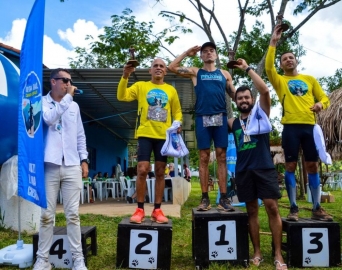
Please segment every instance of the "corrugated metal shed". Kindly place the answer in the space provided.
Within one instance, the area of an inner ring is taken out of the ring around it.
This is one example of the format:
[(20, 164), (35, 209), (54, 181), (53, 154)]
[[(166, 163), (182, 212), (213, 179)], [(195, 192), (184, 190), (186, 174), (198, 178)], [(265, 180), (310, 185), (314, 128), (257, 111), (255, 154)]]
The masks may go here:
[[(122, 75), (123, 69), (71, 69), (70, 73), (75, 86), (84, 91), (82, 95), (75, 96), (74, 99), (79, 105), (84, 123), (90, 125), (95, 124), (100, 125), (109, 130), (115, 137), (123, 140), (130, 144), (136, 144), (136, 139), (134, 139), (134, 133), (136, 118), (137, 102), (119, 102), (116, 97), (118, 84)], [(177, 89), (182, 108), (183, 116), (183, 138), (188, 148), (195, 148), (195, 135), (192, 129), (194, 122), (190, 113), (194, 109), (195, 97), (193, 85), (190, 79), (177, 76), (172, 73), (168, 73), (165, 78), (165, 82), (169, 83)], [(138, 69), (129, 77), (129, 86), (138, 81), (149, 81), (151, 77), (148, 69)], [(43, 69), (43, 86), (45, 95), (50, 89), (50, 82), (49, 80), (51, 69)]]

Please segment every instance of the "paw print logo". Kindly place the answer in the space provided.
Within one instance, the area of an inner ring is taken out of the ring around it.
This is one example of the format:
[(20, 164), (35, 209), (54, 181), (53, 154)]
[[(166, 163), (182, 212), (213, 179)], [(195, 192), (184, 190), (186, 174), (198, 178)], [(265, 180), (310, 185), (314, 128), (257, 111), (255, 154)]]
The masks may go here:
[(64, 264), (68, 266), (70, 263), (69, 259), (65, 259), (64, 262)]
[(310, 264), (311, 262), (311, 258), (310, 257), (306, 257), (305, 260), (304, 260), (306, 264)]
[(214, 259), (215, 258), (218, 256), (218, 252), (217, 251), (213, 251), (211, 255)]
[(55, 264), (53, 263), (51, 263), (51, 267), (54, 268), (55, 268)]
[(139, 263), (138, 264), (138, 260), (134, 259), (132, 262), (132, 265), (136, 267)]
[(235, 251), (234, 250), (232, 247), (228, 247), (227, 252), (231, 254)]
[(155, 260), (154, 259), (153, 257), (150, 257), (148, 260), (149, 263), (152, 264), (153, 264)]

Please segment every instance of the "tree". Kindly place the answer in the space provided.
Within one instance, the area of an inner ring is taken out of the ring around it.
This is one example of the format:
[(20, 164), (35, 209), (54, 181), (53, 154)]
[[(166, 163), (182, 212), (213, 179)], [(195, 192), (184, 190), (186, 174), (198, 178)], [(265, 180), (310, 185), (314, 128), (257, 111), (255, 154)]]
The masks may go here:
[(90, 49), (78, 47), (75, 48), (77, 55), (76, 59), (71, 59), (70, 64), (72, 68), (118, 68), (123, 66), (128, 60), (128, 49), (133, 45), (136, 53), (135, 58), (140, 62), (142, 67), (149, 67), (149, 63), (156, 55), (162, 49), (166, 50), (171, 53), (166, 46), (171, 44), (179, 37), (171, 34), (180, 31), (184, 33), (188, 33), (192, 31), (182, 26), (177, 26), (165, 29), (158, 33), (153, 32), (154, 22), (138, 22), (130, 9), (127, 8), (123, 11), (121, 16), (117, 15), (111, 16), (113, 25), (104, 27), (104, 34), (98, 36), (98, 40), (94, 40), (93, 36), (86, 36), (90, 43)]
[(342, 69), (337, 69), (334, 75), (320, 78), (319, 81), (323, 88), (329, 92), (330, 93), (337, 89), (341, 88), (342, 86)]
[[(245, 29), (245, 19), (247, 15), (257, 17), (263, 14), (268, 14), (273, 30), (276, 24), (276, 14), (284, 14), (289, 0), (279, 0), (280, 6), (278, 12), (275, 12), (274, 7), (276, 0), (265, 0), (256, 3), (254, 0), (251, 4), (249, 0), (245, 0), (243, 4), (241, 0), (237, 0), (240, 13), (240, 19), (237, 31), (228, 39), (218, 19), (215, 14), (215, 0), (212, 0), (211, 7), (205, 6), (201, 0), (188, 0), (198, 13), (198, 21), (191, 19), (183, 12), (160, 11), (161, 16), (171, 19), (178, 18), (180, 23), (186, 21), (191, 23), (203, 30), (210, 41), (220, 45), (220, 50), (231, 51), (233, 55), (241, 56), (247, 59), (251, 55), (254, 61), (250, 62), (260, 76), (263, 74), (267, 46), (255, 47), (253, 43), (256, 39), (260, 45), (266, 41), (265, 38), (269, 41), (270, 33), (265, 35), (262, 31), (263, 27), (261, 23), (257, 22), (251, 33), (247, 33)], [(292, 26), (284, 35), (282, 39), (279, 41), (278, 46), (284, 46), (290, 48), (300, 54), (303, 54), (304, 52), (301, 46), (295, 46), (294, 40), (298, 40), (298, 30), (313, 17), (318, 11), (330, 7), (341, 0), (300, 0), (293, 12), (294, 16), (307, 10), (308, 14), (297, 26)], [(221, 41), (215, 41), (212, 34), (215, 26), (220, 32)], [(224, 66), (225, 62), (218, 59), (217, 66)], [(229, 116), (233, 116), (231, 108), (227, 108)], [(245, 45), (249, 43), (253, 44), (253, 46), (242, 46), (245, 39)], [(257, 95), (256, 89), (253, 89), (253, 96)], [(162, 0), (156, 0), (156, 2), (162, 2)], [(255, 35), (259, 31), (259, 35)], [(254, 40), (250, 38), (254, 36)], [(287, 23), (291, 25), (289, 21)]]

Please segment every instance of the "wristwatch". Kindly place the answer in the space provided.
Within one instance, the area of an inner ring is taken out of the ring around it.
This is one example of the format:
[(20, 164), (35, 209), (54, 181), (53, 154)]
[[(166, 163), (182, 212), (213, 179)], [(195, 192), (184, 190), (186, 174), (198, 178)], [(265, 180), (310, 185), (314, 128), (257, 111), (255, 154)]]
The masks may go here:
[(89, 165), (90, 161), (88, 158), (86, 159), (81, 160), (81, 163), (85, 162), (86, 163)]

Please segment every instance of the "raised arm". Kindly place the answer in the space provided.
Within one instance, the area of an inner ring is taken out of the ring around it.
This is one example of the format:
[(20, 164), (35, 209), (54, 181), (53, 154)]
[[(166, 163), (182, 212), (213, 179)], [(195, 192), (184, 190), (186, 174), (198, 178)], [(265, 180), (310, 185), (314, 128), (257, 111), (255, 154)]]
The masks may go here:
[(197, 74), (198, 68), (194, 67), (181, 67), (180, 64), (182, 60), (186, 57), (191, 57), (196, 55), (199, 50), (200, 52), (201, 46), (194, 46), (189, 49), (177, 57), (169, 64), (168, 69), (172, 72), (178, 74), (176, 75), (181, 75), (181, 76), (190, 78), (196, 76)]
[(129, 65), (125, 65), (123, 71), (123, 75), (120, 80), (117, 90), (117, 99), (120, 101), (132, 101), (136, 99), (137, 98), (136, 93), (135, 84), (128, 88), (128, 79), (130, 75), (135, 69), (133, 66)]
[(232, 78), (229, 72), (225, 70), (221, 70), (224, 75), (226, 79), (226, 90), (229, 96), (230, 96), (232, 100), (235, 100), (235, 94), (236, 90), (232, 82)]
[(238, 60), (237, 58), (238, 65), (235, 66), (239, 68), (242, 70), (247, 72), (247, 73), (251, 78), (255, 87), (258, 91), (260, 94), (260, 106), (267, 115), (269, 116), (270, 113), (271, 101), (268, 87), (267, 86), (260, 76), (251, 68), (250, 68), (245, 60), (241, 58), (239, 58)]

